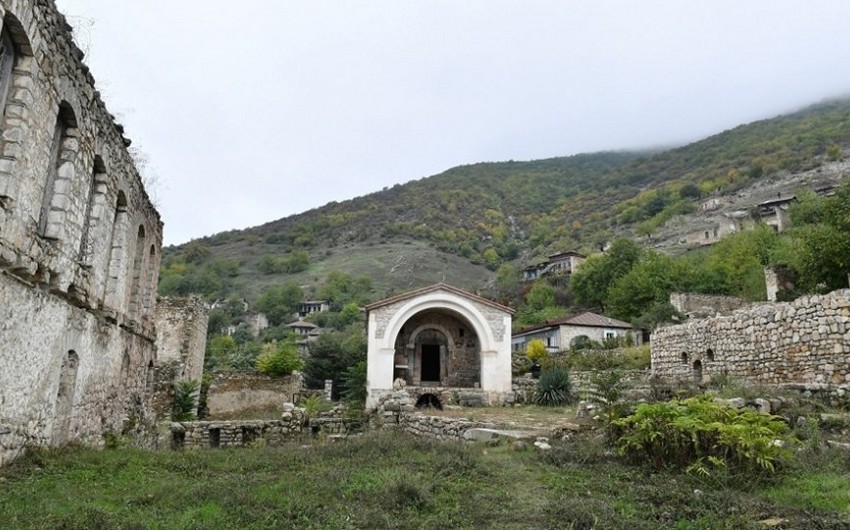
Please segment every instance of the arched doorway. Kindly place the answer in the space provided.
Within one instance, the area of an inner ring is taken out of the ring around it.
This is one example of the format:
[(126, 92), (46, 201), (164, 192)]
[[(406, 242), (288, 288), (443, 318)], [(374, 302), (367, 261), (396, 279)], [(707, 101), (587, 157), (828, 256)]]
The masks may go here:
[[(403, 377), (408, 385), (417, 386), (430, 386), (475, 387), (480, 385), (480, 342), (472, 326), (460, 315), (446, 309), (433, 309), (420, 312), (409, 318), (401, 328), (395, 342), (395, 366), (398, 376)], [(401, 365), (406, 367), (405, 371), (398, 370)]]
[(446, 358), (448, 354), (448, 342), (444, 334), (437, 330), (433, 329), (424, 331), (417, 336), (415, 340), (415, 350), (421, 367), (420, 378), (423, 385), (430, 384), (439, 384), (443, 380), (444, 370), (446, 367)]

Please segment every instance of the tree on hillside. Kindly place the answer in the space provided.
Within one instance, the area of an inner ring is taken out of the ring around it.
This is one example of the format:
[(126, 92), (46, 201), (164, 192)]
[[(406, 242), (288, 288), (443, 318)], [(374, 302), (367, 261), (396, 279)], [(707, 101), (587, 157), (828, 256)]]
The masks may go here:
[(303, 298), (303, 291), (299, 286), (293, 283), (285, 283), (273, 287), (265, 291), (256, 302), (255, 307), (266, 315), (269, 321), (270, 325), (275, 326), (288, 321), (295, 310), (296, 306)]
[(333, 332), (321, 334), (316, 341), (309, 343), (309, 356), (306, 361), (304, 369), (305, 381), (310, 388), (322, 388), (325, 380), (334, 380), (333, 399), (339, 399), (342, 388), (340, 384), (346, 371), (350, 368), (366, 358), (367, 343), (365, 332), (361, 329), (350, 329), (345, 332)]
[(364, 304), (368, 302), (372, 289), (371, 279), (367, 277), (354, 278), (349, 274), (336, 270), (329, 273), (324, 282), (319, 293), (322, 298), (329, 301), (332, 309), (337, 311), (341, 309), (346, 305), (351, 303), (360, 304)]
[(515, 265), (508, 263), (504, 263), (499, 268), (496, 273), (494, 280), (496, 295), (499, 301), (509, 306), (516, 306), (521, 302), (522, 285), (521, 274), (519, 270)]
[(812, 223), (794, 230), (791, 235), (796, 242), (797, 251), (793, 257), (794, 264), (799, 273), (799, 286), (808, 291), (826, 291), (847, 287), (848, 277), (850, 273), (850, 184), (844, 184), (834, 196), (822, 198), (811, 197), (796, 210), (792, 208), (792, 216), (796, 213), (795, 222), (801, 219), (805, 212), (805, 220)]
[(583, 262), (577, 271), (572, 275), (571, 286), (577, 302), (581, 306), (591, 308), (603, 308), (609, 287), (618, 279), (628, 273), (641, 256), (643, 251), (639, 245), (630, 239), (626, 238), (619, 238), (614, 241), (608, 251), (604, 254), (591, 256)]
[(694, 291), (697, 284), (696, 278), (697, 272), (690, 268), (684, 260), (678, 260), (654, 251), (646, 251), (639, 261), (634, 265), (630, 271), (614, 281), (609, 288), (605, 303), (606, 312), (616, 318), (631, 321), (639, 318), (651, 312), (656, 315), (659, 311), (656, 306), (668, 306), (670, 294), (676, 291)]

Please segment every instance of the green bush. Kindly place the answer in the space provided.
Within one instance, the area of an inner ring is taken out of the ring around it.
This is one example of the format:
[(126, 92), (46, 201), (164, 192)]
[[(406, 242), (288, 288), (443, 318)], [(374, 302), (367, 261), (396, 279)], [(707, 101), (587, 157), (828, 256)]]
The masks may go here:
[(342, 375), (342, 390), (341, 394), (343, 398), (348, 404), (353, 405), (361, 406), (365, 405), (367, 394), (366, 390), (367, 376), (367, 364), (365, 360), (361, 360), (356, 364), (349, 367)]
[(624, 431), (618, 441), (620, 454), (635, 462), (648, 462), (656, 468), (673, 467), (700, 475), (710, 475), (713, 470), (726, 469), (735, 472), (754, 473), (760, 471), (774, 473), (778, 465), (790, 460), (792, 454), (786, 446), (791, 442), (787, 427), (779, 417), (745, 409), (741, 410), (716, 404), (711, 397), (699, 396), (689, 399), (638, 405), (634, 414), (613, 422)]
[(573, 393), (572, 382), (567, 369), (557, 364), (553, 364), (543, 370), (539, 380), (537, 389), (535, 393), (534, 400), (536, 404), (544, 406), (561, 406), (573, 402), (575, 397)]
[(200, 388), (200, 382), (196, 380), (188, 380), (176, 383), (174, 397), (172, 412), (172, 419), (175, 421), (190, 421), (196, 419), (195, 411), (197, 402), (198, 392)]
[(276, 377), (288, 375), (294, 371), (299, 370), (303, 367), (303, 363), (300, 357), (297, 347), (290, 342), (285, 342), (278, 345), (270, 344), (265, 347), (263, 353), (256, 359), (256, 368), (261, 373)]

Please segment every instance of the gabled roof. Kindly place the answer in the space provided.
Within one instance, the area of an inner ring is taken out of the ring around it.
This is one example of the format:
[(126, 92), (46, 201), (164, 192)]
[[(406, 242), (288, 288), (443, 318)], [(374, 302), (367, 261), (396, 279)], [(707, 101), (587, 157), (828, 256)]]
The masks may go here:
[(407, 292), (379, 301), (364, 306), (364, 309), (367, 313), (375, 309), (434, 292), (442, 290), (474, 301), (508, 313), (512, 315), (516, 312), (511, 308), (493, 301), (442, 282), (436, 284)]
[(319, 326), (313, 323), (299, 320), (299, 321), (294, 322), (286, 325), (285, 327), (295, 328), (312, 329), (318, 328)]
[(570, 316), (521, 329), (513, 334), (514, 337), (549, 328), (554, 328), (562, 326), (589, 327), (615, 328), (624, 329), (634, 329), (634, 326), (626, 322), (590, 312), (585, 312), (579, 314)]
[(572, 257), (586, 258), (586, 256), (578, 252), (570, 250), (563, 252), (554, 254), (549, 256), (549, 260), (552, 260), (560, 258), (574, 256)]

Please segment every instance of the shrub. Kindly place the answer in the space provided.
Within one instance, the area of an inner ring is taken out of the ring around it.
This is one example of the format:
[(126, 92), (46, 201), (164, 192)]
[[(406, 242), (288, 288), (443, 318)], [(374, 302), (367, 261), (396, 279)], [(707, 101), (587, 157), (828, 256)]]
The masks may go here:
[(341, 394), (344, 400), (349, 404), (363, 406), (367, 396), (366, 388), (367, 378), (367, 364), (365, 360), (361, 360), (356, 364), (349, 367), (342, 375), (342, 390)]
[(175, 421), (190, 421), (196, 418), (195, 411), (197, 400), (197, 394), (200, 388), (200, 382), (196, 380), (188, 380), (176, 383), (174, 397), (172, 412), (172, 419)]
[(725, 468), (748, 473), (760, 471), (775, 472), (777, 465), (789, 460), (793, 454), (785, 447), (791, 440), (787, 433), (787, 426), (776, 416), (761, 414), (752, 410), (740, 410), (714, 403), (711, 397), (700, 396), (694, 398), (639, 405), (634, 413), (613, 423), (625, 431), (618, 441), (620, 454), (634, 461), (647, 461), (656, 468), (674, 467), (702, 475), (708, 475), (714, 470)]
[(288, 375), (297, 370), (302, 368), (303, 364), (296, 346), (290, 342), (285, 342), (278, 345), (270, 344), (264, 347), (264, 352), (256, 359), (256, 368), (261, 373), (276, 377)]
[(318, 394), (314, 394), (301, 399), (300, 406), (305, 409), (305, 415), (309, 418), (314, 418), (323, 412), (330, 410), (331, 404), (323, 398), (323, 396)]
[(553, 364), (547, 368), (542, 372), (534, 398), (534, 402), (539, 405), (546, 406), (560, 406), (573, 402), (574, 398), (572, 383), (566, 368), (557, 364)]
[(549, 356), (548, 350), (544, 342), (540, 339), (533, 339), (528, 344), (526, 351), (526, 357), (534, 363), (538, 364), (542, 364)]

